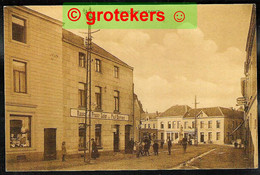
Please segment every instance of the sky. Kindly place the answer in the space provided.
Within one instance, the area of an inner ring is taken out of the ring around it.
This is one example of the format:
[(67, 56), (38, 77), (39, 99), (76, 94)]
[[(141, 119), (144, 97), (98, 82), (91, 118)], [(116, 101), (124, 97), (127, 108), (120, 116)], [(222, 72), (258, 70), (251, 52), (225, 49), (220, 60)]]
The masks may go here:
[[(252, 5), (248, 4), (238, 5), (198, 5), (198, 25), (197, 29), (137, 29), (133, 30), (127, 29), (103, 29), (99, 32), (93, 34), (93, 41), (134, 68), (134, 78), (135, 92), (142, 104), (145, 111), (152, 112), (158, 111), (162, 112), (174, 105), (188, 105), (194, 109), (194, 99), (196, 94), (198, 103), (197, 107), (212, 107), (216, 106), (229, 107), (236, 107), (236, 98), (241, 96), (240, 78), (244, 76), (243, 71), (245, 58), (246, 54), (245, 50), (251, 14)], [(32, 9), (56, 19), (62, 21), (62, 6), (26, 6)], [(75, 29), (71, 31), (78, 35), (82, 35), (79, 30)]]

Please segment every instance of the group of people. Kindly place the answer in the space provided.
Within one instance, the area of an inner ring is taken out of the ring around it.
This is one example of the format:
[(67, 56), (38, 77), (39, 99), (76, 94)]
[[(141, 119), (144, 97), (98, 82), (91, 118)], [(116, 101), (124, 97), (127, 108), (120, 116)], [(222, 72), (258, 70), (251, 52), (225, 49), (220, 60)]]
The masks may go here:
[[(93, 138), (91, 139), (92, 143), (91, 158), (94, 159), (98, 158), (100, 155), (98, 151), (98, 148), (95, 140)], [(63, 161), (67, 160), (65, 159), (67, 154), (66, 143), (64, 140), (62, 143), (62, 161)]]

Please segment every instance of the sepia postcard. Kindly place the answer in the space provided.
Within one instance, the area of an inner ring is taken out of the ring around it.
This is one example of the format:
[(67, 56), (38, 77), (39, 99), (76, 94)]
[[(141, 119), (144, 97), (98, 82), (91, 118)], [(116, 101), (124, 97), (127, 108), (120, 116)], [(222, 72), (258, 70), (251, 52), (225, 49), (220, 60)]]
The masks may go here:
[(258, 168), (257, 54), (256, 37), (256, 6), (252, 4), (199, 4), (137, 5), (94, 6), (90, 8), (70, 4), (65, 6), (4, 6), (4, 27), (5, 121), (5, 146), (6, 172), (31, 171), (87, 171), (122, 170), (152, 170), (221, 169), (254, 169)]

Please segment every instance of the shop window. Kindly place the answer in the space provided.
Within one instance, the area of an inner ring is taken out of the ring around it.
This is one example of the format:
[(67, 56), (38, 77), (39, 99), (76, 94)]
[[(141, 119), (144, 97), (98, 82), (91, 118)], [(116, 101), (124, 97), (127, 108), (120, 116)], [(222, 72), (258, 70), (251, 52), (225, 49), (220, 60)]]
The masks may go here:
[(11, 148), (22, 147), (31, 147), (31, 117), (29, 116), (21, 116), (11, 115), (10, 118), (10, 146)]
[(79, 102), (77, 103), (79, 103), (79, 107), (85, 107), (86, 105), (85, 90), (85, 84), (83, 83), (79, 83), (78, 98)]
[(114, 77), (117, 78), (119, 77), (119, 67), (115, 66), (114, 67)]
[(26, 63), (14, 60), (13, 61), (13, 76), (14, 88), (14, 92), (21, 93), (27, 93), (27, 82), (26, 67)]
[(102, 90), (102, 88), (97, 86), (95, 87), (95, 91), (96, 105), (97, 105), (96, 108), (97, 109), (101, 110), (102, 109), (102, 105), (101, 107), (102, 104), (101, 101), (102, 97), (101, 99), (102, 94), (101, 96), (102, 92), (101, 94)]
[(114, 102), (115, 106), (114, 110), (117, 112), (119, 112), (119, 91), (116, 91), (115, 89), (114, 94)]
[(97, 59), (95, 61), (95, 71), (97, 72), (101, 72), (101, 60)]
[(26, 43), (26, 20), (19, 17), (13, 15), (12, 18), (12, 40), (18, 41), (24, 43)]
[(85, 66), (85, 61), (86, 55), (83, 53), (79, 52), (79, 66), (84, 68)]
[(103, 125), (99, 124), (96, 124), (95, 127), (95, 138), (97, 146), (101, 147), (102, 143), (101, 145), (101, 126)]

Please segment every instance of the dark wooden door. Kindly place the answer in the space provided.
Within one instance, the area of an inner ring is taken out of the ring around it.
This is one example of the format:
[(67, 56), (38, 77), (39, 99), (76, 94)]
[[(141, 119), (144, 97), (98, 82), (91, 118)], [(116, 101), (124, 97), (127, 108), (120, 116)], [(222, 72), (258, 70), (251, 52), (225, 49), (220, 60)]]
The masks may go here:
[(57, 155), (56, 150), (56, 128), (45, 128), (44, 131), (44, 160), (52, 160), (56, 159), (56, 153)]
[(119, 150), (119, 125), (115, 125), (116, 131), (114, 133), (114, 152), (118, 152)]

